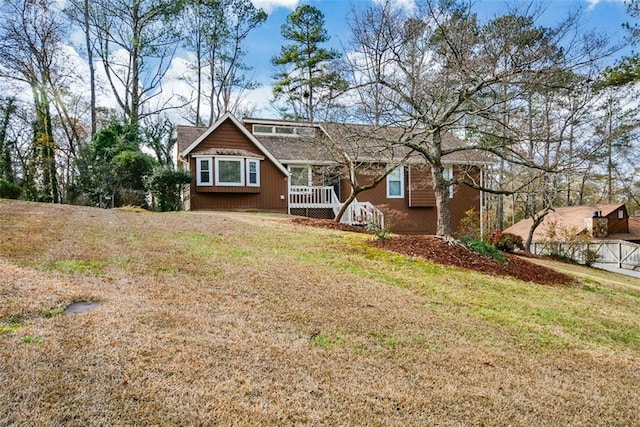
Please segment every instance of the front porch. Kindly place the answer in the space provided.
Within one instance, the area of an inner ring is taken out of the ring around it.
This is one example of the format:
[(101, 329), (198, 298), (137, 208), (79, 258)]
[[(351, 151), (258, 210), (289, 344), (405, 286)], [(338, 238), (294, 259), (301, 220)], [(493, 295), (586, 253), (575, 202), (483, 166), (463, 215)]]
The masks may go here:
[[(336, 195), (334, 187), (330, 186), (319, 187), (297, 186), (290, 186), (289, 190), (288, 213), (315, 218), (330, 219), (334, 219), (340, 210), (343, 204)], [(369, 202), (360, 202), (356, 199), (349, 205), (341, 219), (341, 223), (352, 225), (358, 225), (363, 226), (371, 224), (380, 229), (384, 229), (384, 213)]]

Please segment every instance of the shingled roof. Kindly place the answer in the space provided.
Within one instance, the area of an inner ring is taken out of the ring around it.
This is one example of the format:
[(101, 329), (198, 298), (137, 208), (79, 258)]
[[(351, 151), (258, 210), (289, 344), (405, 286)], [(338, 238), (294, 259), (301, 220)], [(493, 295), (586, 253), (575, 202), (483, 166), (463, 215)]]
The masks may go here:
[[(376, 127), (363, 125), (328, 123), (314, 123), (264, 119), (244, 118), (244, 124), (269, 124), (310, 127), (315, 129), (315, 136), (301, 136), (252, 134), (273, 156), (283, 163), (306, 162), (332, 162), (336, 160), (337, 150), (332, 150), (333, 146), (347, 153), (352, 158), (361, 161), (402, 160), (411, 150), (400, 144), (390, 144), (389, 141), (398, 141), (412, 136), (399, 127)], [(177, 127), (178, 153), (182, 153), (207, 130), (207, 128), (181, 125)], [(477, 151), (467, 150), (449, 154), (443, 158), (443, 163), (460, 164), (490, 163), (486, 157)], [(443, 136), (443, 148), (459, 147), (465, 143), (450, 132)], [(411, 153), (408, 161), (425, 162), (420, 153)]]
[[(566, 229), (575, 230), (577, 235), (586, 232), (587, 226), (584, 219), (593, 217), (595, 211), (604, 217), (624, 207), (624, 204), (609, 204), (605, 205), (593, 205), (581, 206), (559, 207), (547, 214), (541, 224), (536, 229), (532, 241), (544, 241), (549, 232), (549, 228), (551, 224), (555, 223)], [(629, 233), (622, 233), (610, 234), (605, 238), (615, 240), (640, 240), (640, 218), (629, 217)], [(533, 222), (532, 218), (527, 218), (518, 222), (505, 230), (506, 232), (521, 236), (523, 240), (527, 238), (530, 229)]]

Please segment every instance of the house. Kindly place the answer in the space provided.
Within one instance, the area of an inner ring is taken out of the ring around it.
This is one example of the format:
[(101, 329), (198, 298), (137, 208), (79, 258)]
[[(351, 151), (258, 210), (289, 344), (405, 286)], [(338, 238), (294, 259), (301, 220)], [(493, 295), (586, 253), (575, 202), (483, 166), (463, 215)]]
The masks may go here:
[[(322, 218), (333, 218), (350, 193), (349, 175), (344, 160), (349, 158), (356, 166), (353, 172), (362, 180), (372, 179), (374, 173), (391, 164), (398, 166), (377, 186), (361, 193), (349, 207), (342, 221), (351, 224), (363, 224), (370, 221), (385, 222), (392, 231), (400, 233), (435, 233), (436, 225), (435, 195), (431, 187), (430, 171), (422, 157), (411, 153), (404, 147), (392, 147), (381, 142), (387, 140), (381, 133), (401, 131), (392, 129), (362, 126), (247, 118), (241, 121), (228, 112), (209, 128), (178, 126), (177, 131), (179, 162), (192, 173), (192, 181), (184, 193), (185, 209), (196, 210), (263, 210)], [(481, 192), (462, 183), (450, 187), (452, 222), (455, 229), (468, 210), (480, 212)], [(481, 180), (483, 162), (474, 156), (458, 154), (444, 159), (447, 174), (453, 178), (465, 174)], [(451, 143), (461, 143), (454, 135), (447, 135)]]
[[(556, 208), (545, 216), (542, 223), (537, 227), (532, 238), (532, 242), (548, 241), (554, 233), (552, 228), (556, 229), (556, 235), (562, 232), (569, 232), (575, 235), (586, 235), (595, 240), (619, 240), (640, 243), (640, 217), (630, 217), (624, 204), (608, 204), (606, 205), (580, 206), (561, 207)], [(533, 221), (529, 218), (520, 221), (504, 231), (520, 236), (526, 240)]]

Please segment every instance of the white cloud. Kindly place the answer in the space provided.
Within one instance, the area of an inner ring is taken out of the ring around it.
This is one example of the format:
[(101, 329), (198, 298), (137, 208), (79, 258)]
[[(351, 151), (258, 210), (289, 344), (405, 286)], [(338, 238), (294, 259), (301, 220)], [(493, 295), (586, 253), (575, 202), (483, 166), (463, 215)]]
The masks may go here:
[(258, 8), (262, 8), (265, 12), (270, 13), (275, 9), (281, 7), (293, 10), (296, 8), (299, 3), (299, 0), (252, 0), (253, 5)]
[[(410, 13), (416, 11), (417, 9), (416, 0), (392, 0), (391, 3), (393, 7), (397, 9), (404, 10)], [(385, 1), (383, 0), (373, 0), (379, 3), (383, 3)]]
[(625, 3), (625, 0), (586, 0), (588, 5), (588, 10), (591, 10), (601, 3), (618, 3), (622, 4)]

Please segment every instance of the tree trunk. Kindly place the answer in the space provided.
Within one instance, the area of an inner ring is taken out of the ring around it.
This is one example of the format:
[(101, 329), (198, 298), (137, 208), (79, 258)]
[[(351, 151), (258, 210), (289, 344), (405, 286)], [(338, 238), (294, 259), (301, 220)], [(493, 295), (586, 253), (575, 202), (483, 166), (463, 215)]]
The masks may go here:
[(451, 218), (451, 210), (449, 192), (449, 186), (453, 183), (445, 181), (444, 174), (444, 168), (441, 161), (442, 159), (441, 149), (442, 145), (442, 135), (440, 129), (436, 129), (432, 135), (433, 141), (432, 153), (431, 170), (433, 189), (435, 194), (437, 215), (436, 235), (443, 237), (451, 237), (453, 233)]
[(87, 52), (87, 58), (89, 69), (90, 91), (91, 136), (92, 139), (97, 131), (97, 121), (96, 98), (95, 71), (95, 67), (93, 61), (93, 48), (91, 44), (90, 33), (89, 10), (89, 0), (84, 0), (84, 24), (85, 40)]
[(436, 201), (437, 217), (436, 235), (443, 237), (451, 237), (453, 233), (451, 218), (451, 210), (449, 192), (448, 186), (443, 176), (444, 170), (440, 162), (436, 162), (431, 167), (433, 186)]

